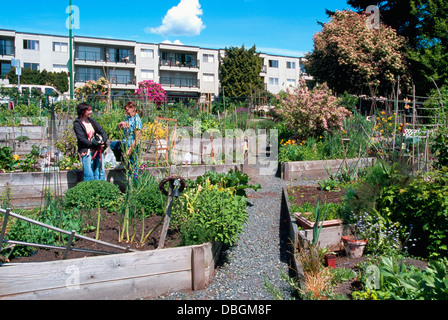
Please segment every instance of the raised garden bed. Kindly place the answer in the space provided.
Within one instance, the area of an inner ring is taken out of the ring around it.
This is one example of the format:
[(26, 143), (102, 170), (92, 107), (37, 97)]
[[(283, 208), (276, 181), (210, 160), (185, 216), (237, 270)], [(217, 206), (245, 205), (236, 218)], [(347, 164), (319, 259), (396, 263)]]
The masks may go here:
[[(62, 194), (70, 188), (76, 186), (79, 182), (83, 181), (83, 172), (78, 170), (70, 171), (44, 172), (24, 172), (0, 173), (0, 187), (3, 191), (5, 187), (9, 187), (11, 192), (11, 205), (15, 208), (19, 208), (28, 209), (40, 206), (42, 202), (43, 192), (44, 188), (49, 188), (54, 190), (55, 194)], [(233, 165), (189, 165), (165, 167), (155, 167), (148, 169), (158, 173), (161, 177), (165, 177), (172, 173), (180, 174), (182, 177), (192, 179), (202, 175), (208, 171), (227, 172), (232, 169), (235, 171), (243, 171), (243, 164), (235, 164)], [(123, 170), (119, 170), (111, 169), (106, 171), (106, 180), (123, 187), (127, 176)]]
[(283, 179), (287, 181), (308, 179), (311, 180), (324, 180), (329, 178), (329, 173), (334, 174), (338, 172), (341, 168), (345, 168), (347, 165), (349, 168), (356, 167), (361, 168), (367, 166), (371, 166), (376, 158), (363, 158), (359, 159), (347, 159), (347, 161), (339, 159), (333, 160), (300, 161), (296, 162), (287, 162), (281, 164), (281, 175)]
[[(32, 256), (17, 258), (0, 266), (0, 299), (45, 299), (49, 300), (56, 299), (69, 300), (102, 299), (106, 300), (151, 298), (173, 290), (200, 290), (210, 283), (221, 248), (220, 243), (207, 243), (195, 246), (176, 247), (179, 243), (179, 234), (169, 231), (164, 249), (156, 249), (159, 242), (162, 225), (155, 231), (144, 245), (140, 245), (142, 225), (138, 221), (130, 233), (135, 232), (135, 241), (128, 243), (118, 243), (118, 218), (116, 214), (103, 212), (99, 232), (101, 241), (126, 247), (136, 251), (125, 253), (119, 250), (112, 249), (116, 253), (103, 255), (82, 252), (70, 251), (63, 261), (63, 250), (54, 250), (38, 249)], [(109, 247), (84, 240), (78, 240), (72, 248), (105, 251), (112, 251)], [(161, 217), (155, 216), (145, 222), (145, 234), (159, 224)], [(96, 229), (85, 234), (91, 238), (95, 238)]]
[[(332, 251), (336, 253), (335, 267), (350, 269), (357, 271), (357, 265), (362, 262), (366, 261), (367, 256), (363, 256), (359, 258), (351, 258), (346, 255), (342, 242), (342, 236), (346, 235), (350, 235), (351, 228), (346, 225), (323, 227), (319, 237), (320, 247), (327, 247)], [(291, 203), (288, 192), (288, 188), (283, 188), (282, 203), (283, 209), (286, 210), (285, 214), (288, 218), (290, 239), (296, 250), (299, 246), (306, 248), (306, 243), (313, 240), (313, 230), (301, 228), (291, 212)], [(351, 293), (360, 288), (356, 287), (360, 284), (355, 280), (349, 280), (341, 283), (333, 289), (333, 293), (342, 295), (351, 300)], [(313, 202), (319, 192), (317, 187), (301, 187), (298, 192), (304, 197), (296, 197), (297, 205), (307, 201)], [(293, 254), (292, 264), (301, 287), (304, 288), (304, 274), (303, 269), (295, 254)], [(427, 262), (422, 260), (408, 258), (403, 260), (404, 263), (420, 268), (422, 270), (427, 267)], [(332, 192), (323, 193), (327, 201), (338, 201), (344, 191)]]
[[(308, 202), (312, 205), (316, 205), (318, 201), (321, 203), (340, 203), (343, 195), (345, 194), (345, 190), (337, 191), (324, 191), (321, 193), (318, 186), (302, 186), (298, 188), (283, 188), (283, 195), (288, 213), (290, 228), (290, 237), (293, 242), (295, 247), (301, 246), (305, 246), (307, 242), (313, 240), (313, 230), (311, 225), (315, 224), (307, 219), (301, 219), (297, 220), (294, 216), (295, 212), (291, 212), (291, 201), (289, 196), (292, 195), (296, 205), (302, 205)], [(322, 248), (327, 247), (331, 251), (338, 251), (343, 249), (342, 244), (342, 236), (350, 234), (350, 226), (343, 225), (341, 220), (337, 219), (336, 221), (329, 221), (322, 229), (319, 239), (320, 245)], [(302, 221), (305, 228), (301, 226)]]

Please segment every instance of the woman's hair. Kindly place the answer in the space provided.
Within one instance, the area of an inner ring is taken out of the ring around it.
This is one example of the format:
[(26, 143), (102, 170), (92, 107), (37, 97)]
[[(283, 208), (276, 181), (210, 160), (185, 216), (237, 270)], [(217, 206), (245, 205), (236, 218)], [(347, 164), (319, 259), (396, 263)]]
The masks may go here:
[(83, 116), (83, 115), (87, 110), (92, 108), (91, 105), (90, 105), (86, 103), (82, 103), (77, 106), (77, 113), (79, 118)]
[(132, 101), (128, 103), (127, 103), (124, 108), (126, 109), (131, 107), (135, 108), (135, 105), (133, 101)]

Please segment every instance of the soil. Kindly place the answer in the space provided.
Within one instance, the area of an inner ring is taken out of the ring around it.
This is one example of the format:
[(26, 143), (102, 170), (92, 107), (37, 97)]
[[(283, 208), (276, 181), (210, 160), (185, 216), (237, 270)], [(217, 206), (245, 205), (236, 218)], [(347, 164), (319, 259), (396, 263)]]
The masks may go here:
[[(135, 219), (134, 224), (129, 227), (129, 236), (132, 241), (128, 241), (119, 242), (119, 215), (116, 213), (109, 213), (103, 210), (101, 217), (98, 240), (123, 247), (128, 247), (131, 249), (141, 251), (155, 250), (158, 246), (163, 226), (163, 217), (157, 216), (152, 216), (145, 220), (145, 237), (154, 228), (156, 228), (143, 245), (140, 240), (142, 235), (142, 221)], [(30, 262), (38, 262), (62, 260), (64, 254), (64, 250), (49, 249), (42, 249), (38, 248), (31, 256), (12, 259), (11, 262), (17, 263)], [(124, 253), (124, 250), (114, 248), (82, 239), (76, 239), (73, 248), (88, 249), (113, 253)], [(96, 240), (96, 229), (97, 213), (92, 212), (92, 216), (85, 222), (85, 226), (90, 225), (92, 230), (81, 232), (82, 235)], [(179, 233), (169, 230), (166, 237), (164, 248), (171, 248), (179, 245), (180, 241)], [(70, 251), (67, 256), (67, 259), (71, 259), (89, 257), (101, 255), (97, 253), (90, 253), (75, 251)], [(65, 246), (64, 243), (59, 246)]]
[[(153, 216), (145, 220), (145, 236), (154, 228), (155, 230), (144, 244), (140, 243), (142, 231), (142, 221), (135, 221), (135, 225), (130, 227), (130, 238), (135, 233), (134, 240), (129, 242), (118, 242), (119, 215), (116, 213), (108, 213), (103, 211), (100, 225), (99, 240), (105, 242), (140, 251), (155, 250), (158, 246), (163, 224), (162, 217), (158, 216)], [(314, 206), (319, 199), (320, 189), (316, 186), (301, 186), (297, 187), (288, 188), (288, 193), (295, 197), (289, 202), (299, 205), (309, 202)], [(11, 262), (17, 263), (53, 261), (62, 260), (64, 250), (55, 250), (37, 249), (31, 256), (15, 258)], [(358, 259), (352, 259), (346, 256), (344, 251), (337, 251), (336, 268), (351, 268), (356, 271), (357, 264), (365, 260), (365, 256)], [(123, 253), (124, 251), (112, 248), (84, 240), (77, 239), (73, 247), (87, 249), (117, 253)], [(333, 291), (343, 295), (350, 299), (353, 291), (357, 289), (357, 281), (349, 281), (339, 284)], [(345, 193), (344, 189), (336, 191), (323, 191), (320, 197), (320, 201), (339, 203)], [(180, 234), (169, 229), (165, 242), (165, 248), (177, 247), (180, 243)], [(70, 251), (66, 259), (83, 258), (98, 255), (98, 254)], [(428, 265), (424, 261), (412, 259), (408, 259), (404, 262), (424, 269)], [(97, 216), (93, 211), (87, 225), (96, 226)], [(93, 230), (81, 233), (90, 238), (96, 239), (96, 228)], [(255, 194), (250, 197), (256, 198), (261, 196), (261, 194)], [(275, 196), (268, 193), (262, 195), (265, 196)]]
[(288, 195), (292, 196), (293, 200), (290, 199), (290, 205), (295, 204), (299, 206), (304, 204), (308, 202), (313, 206), (317, 205), (318, 200), (320, 204), (327, 203), (341, 203), (342, 197), (346, 195), (346, 190), (341, 189), (329, 191), (321, 191), (318, 186), (296, 186), (294, 187), (290, 187), (287, 189)]
[[(346, 193), (346, 190), (341, 190), (323, 191), (317, 186), (301, 186), (289, 187), (287, 190), (289, 197), (290, 195), (289, 201), (291, 206), (294, 204), (299, 206), (308, 202), (314, 206), (318, 203), (341, 203), (343, 198)], [(363, 262), (367, 259), (367, 255), (357, 259), (349, 258), (346, 254), (344, 249), (340, 251), (336, 252), (336, 268), (345, 268), (357, 271), (357, 267), (359, 263)], [(360, 290), (358, 281), (354, 280), (344, 282), (335, 287), (333, 292), (336, 294), (340, 294), (351, 300), (351, 295), (353, 291)], [(420, 268), (422, 270), (427, 267), (427, 262), (422, 260), (408, 258), (404, 260), (404, 263)]]

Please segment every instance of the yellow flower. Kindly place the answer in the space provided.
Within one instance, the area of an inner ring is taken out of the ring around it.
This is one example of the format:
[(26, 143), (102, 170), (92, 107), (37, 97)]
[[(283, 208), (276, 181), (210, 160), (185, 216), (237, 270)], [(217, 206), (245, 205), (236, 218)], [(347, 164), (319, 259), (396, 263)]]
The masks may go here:
[(16, 162), (17, 161), (20, 159), (19, 155), (15, 154), (14, 153), (13, 158)]

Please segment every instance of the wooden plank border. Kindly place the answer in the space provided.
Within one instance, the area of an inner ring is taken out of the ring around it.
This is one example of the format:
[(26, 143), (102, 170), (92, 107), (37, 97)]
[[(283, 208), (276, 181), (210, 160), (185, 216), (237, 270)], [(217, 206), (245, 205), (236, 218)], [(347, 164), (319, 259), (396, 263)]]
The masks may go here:
[[(290, 240), (293, 245), (292, 261), (294, 269), (297, 275), (298, 280), (302, 287), (304, 286), (304, 274), (302, 266), (300, 262), (297, 258), (296, 251), (299, 247), (307, 248), (307, 242), (313, 240), (313, 229), (303, 230), (299, 230), (299, 227), (295, 219), (293, 218), (287, 190), (287, 187), (283, 187), (282, 196), (283, 200), (282, 202), (285, 208), (289, 226), (289, 230)], [(327, 227), (323, 227), (319, 237), (320, 247), (329, 247), (329, 249), (334, 251), (343, 249), (341, 245), (342, 241), (342, 236), (351, 234), (351, 230), (350, 225), (339, 225), (341, 226)]]
[(84, 300), (88, 299), (113, 300), (130, 300), (144, 298), (151, 298), (175, 290), (200, 290), (205, 288), (211, 281), (221, 248), (221, 243), (207, 243), (202, 245), (112, 255), (50, 262), (17, 264), (11, 265), (5, 264), (0, 267), (0, 300)]

